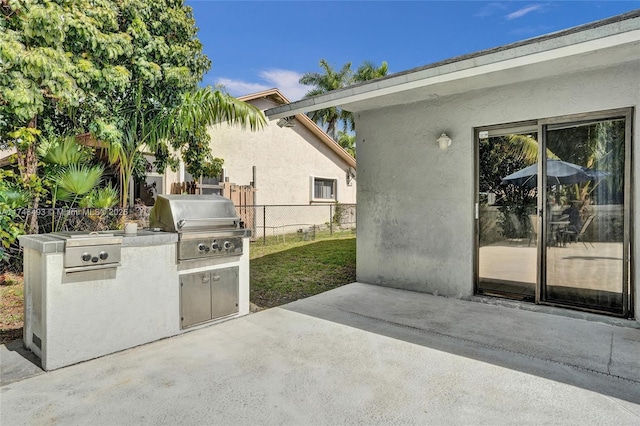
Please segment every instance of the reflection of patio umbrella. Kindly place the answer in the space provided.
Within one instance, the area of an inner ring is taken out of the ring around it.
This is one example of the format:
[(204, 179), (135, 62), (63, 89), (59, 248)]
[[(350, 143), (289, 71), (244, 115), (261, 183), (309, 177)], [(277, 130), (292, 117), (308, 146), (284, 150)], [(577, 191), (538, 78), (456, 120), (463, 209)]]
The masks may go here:
[[(579, 166), (575, 164), (559, 160), (547, 159), (547, 184), (550, 185), (560, 184), (565, 185), (585, 182), (599, 179), (607, 175), (607, 173)], [(507, 176), (502, 179), (502, 184), (513, 184), (532, 188), (537, 186), (537, 177), (538, 165), (534, 164), (513, 173)]]

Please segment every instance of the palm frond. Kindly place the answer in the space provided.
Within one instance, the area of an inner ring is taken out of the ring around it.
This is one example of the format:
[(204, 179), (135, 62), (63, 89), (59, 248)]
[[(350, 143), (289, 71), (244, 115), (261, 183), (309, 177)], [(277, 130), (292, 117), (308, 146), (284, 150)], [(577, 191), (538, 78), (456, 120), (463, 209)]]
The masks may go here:
[(356, 82), (362, 82), (371, 80), (385, 76), (388, 74), (388, 65), (386, 61), (383, 61), (379, 67), (370, 61), (364, 61), (362, 65), (358, 68), (354, 76), (353, 81)]
[(68, 168), (57, 175), (54, 180), (59, 187), (60, 188), (74, 195), (84, 195), (91, 191), (100, 181), (104, 170), (102, 166), (93, 166), (72, 164)]
[(91, 157), (91, 154), (87, 148), (78, 144), (73, 136), (54, 138), (42, 142), (38, 148), (38, 154), (41, 160), (47, 163), (66, 166), (72, 164), (77, 164), (88, 161)]
[(29, 196), (27, 192), (18, 188), (9, 186), (4, 187), (0, 186), (0, 203), (5, 205), (12, 209), (16, 209), (27, 206), (29, 202)]
[(355, 135), (351, 135), (344, 131), (339, 131), (337, 140), (338, 144), (346, 150), (351, 156), (355, 158), (356, 154), (355, 147), (356, 149), (356, 139)]
[[(52, 203), (55, 204), (56, 201), (67, 202), (73, 200), (74, 196), (72, 193), (64, 189), (57, 185), (52, 188), (51, 192), (52, 196)], [(52, 207), (56, 207), (57, 206), (53, 205)]]
[(253, 131), (263, 128), (266, 124), (266, 119), (262, 111), (250, 104), (241, 101), (219, 90), (213, 91), (207, 87), (185, 94), (182, 104), (176, 109), (169, 122), (172, 131), (181, 134), (194, 128), (226, 122), (232, 125), (238, 125), (242, 128), (248, 127)]
[(84, 208), (99, 208), (103, 209), (110, 208), (116, 205), (120, 200), (118, 192), (115, 188), (110, 185), (105, 187), (94, 189), (80, 202), (80, 206)]
[[(507, 140), (510, 147), (510, 152), (514, 157), (523, 161), (529, 164), (533, 164), (538, 161), (538, 152), (539, 144), (537, 140), (530, 136), (519, 134), (511, 134)], [(547, 149), (547, 158), (555, 159), (559, 159), (559, 157), (549, 149)]]

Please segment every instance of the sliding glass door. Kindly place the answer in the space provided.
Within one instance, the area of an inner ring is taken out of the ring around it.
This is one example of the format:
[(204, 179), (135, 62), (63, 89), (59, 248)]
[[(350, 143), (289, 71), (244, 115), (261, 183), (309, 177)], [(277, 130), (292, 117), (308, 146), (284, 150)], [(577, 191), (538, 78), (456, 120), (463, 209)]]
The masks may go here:
[(544, 273), (541, 300), (545, 302), (619, 314), (624, 314), (628, 295), (625, 255), (628, 249), (628, 241), (625, 236), (629, 221), (627, 167), (627, 117), (615, 117), (545, 125), (544, 130), (546, 150), (544, 168), (546, 197), (545, 210), (545, 243)]
[(517, 171), (531, 166), (536, 167), (538, 142), (537, 125), (525, 125), (515, 128), (500, 128), (481, 131), (478, 138), (479, 178), (477, 212), (478, 226), (477, 293), (501, 296), (534, 302), (537, 279), (538, 230), (537, 211), (538, 193), (534, 180), (524, 185), (505, 184), (503, 179)]
[(508, 127), (489, 127), (476, 130), (478, 179), (476, 202), (477, 245), (476, 268), (476, 293), (624, 316), (628, 315), (630, 308), (629, 261), (631, 217), (630, 208), (630, 151), (631, 109), (528, 122)]

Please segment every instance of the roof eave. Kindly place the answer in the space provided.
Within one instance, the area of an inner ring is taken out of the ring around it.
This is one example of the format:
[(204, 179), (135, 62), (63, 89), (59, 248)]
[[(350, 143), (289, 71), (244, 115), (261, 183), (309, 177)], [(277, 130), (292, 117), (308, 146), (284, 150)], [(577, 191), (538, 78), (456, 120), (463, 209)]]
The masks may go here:
[(314, 122), (304, 114), (300, 113), (295, 115), (296, 120), (306, 127), (317, 137), (351, 167), (356, 168), (356, 160), (341, 146)]
[(342, 106), (369, 99), (417, 88), (444, 83), (513, 68), (542, 63), (556, 59), (639, 42), (640, 38), (640, 9), (626, 14), (593, 23), (509, 45), (454, 58), (345, 88), (270, 109), (264, 112), (268, 117), (276, 119), (306, 112), (337, 106)]
[[(308, 129), (322, 142), (331, 150), (335, 153), (351, 167), (356, 168), (356, 159), (352, 156), (315, 123), (304, 114), (300, 113), (301, 114), (292, 114), (290, 115), (295, 116), (296, 120)], [(289, 103), (290, 102), (277, 88), (273, 88), (267, 90), (238, 97), (237, 99), (245, 102), (249, 102), (253, 100), (270, 97), (278, 98), (283, 102)]]
[(291, 102), (276, 88), (271, 88), (273, 89), (268, 89), (263, 91), (245, 95), (235, 98), (243, 102), (247, 102), (258, 99), (270, 97), (275, 98), (279, 103), (288, 104)]

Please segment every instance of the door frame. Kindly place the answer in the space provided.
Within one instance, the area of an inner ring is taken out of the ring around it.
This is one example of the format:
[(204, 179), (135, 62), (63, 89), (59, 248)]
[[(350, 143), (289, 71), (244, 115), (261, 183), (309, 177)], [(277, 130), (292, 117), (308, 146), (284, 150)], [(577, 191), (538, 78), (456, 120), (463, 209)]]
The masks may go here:
[[(474, 295), (479, 295), (479, 283), (480, 279), (479, 272), (480, 225), (479, 220), (479, 208), (480, 204), (479, 183), (479, 141), (481, 132), (488, 132), (487, 137), (492, 137), (505, 136), (510, 134), (537, 133), (541, 130), (537, 119), (524, 121), (478, 127), (474, 127), (474, 220), (473, 275), (473, 289)], [(540, 260), (538, 255), (536, 268), (536, 299), (538, 294), (538, 287), (540, 280)]]
[[(622, 313), (615, 313), (608, 311), (547, 301), (542, 293), (546, 288), (546, 257), (545, 232), (538, 232), (537, 239), (538, 254), (537, 252), (535, 304), (552, 306), (626, 318), (633, 317), (635, 296), (634, 273), (635, 266), (632, 261), (635, 257), (635, 247), (633, 239), (634, 231), (633, 189), (634, 185), (633, 162), (633, 121), (635, 112), (633, 107), (629, 107), (558, 116), (494, 125), (474, 127), (474, 222), (475, 234), (474, 238), (473, 281), (474, 294), (478, 294), (479, 280), (479, 249), (480, 245), (479, 222), (479, 141), (481, 132), (488, 132), (488, 137), (537, 131), (539, 145), (538, 158), (546, 158), (546, 133), (549, 128), (561, 125), (582, 124), (586, 122), (620, 118), (625, 119), (625, 130), (624, 211), (623, 262), (622, 287)], [(538, 194), (537, 211), (538, 229), (545, 230), (547, 223), (545, 205), (546, 195), (546, 161), (538, 161), (538, 186)]]

